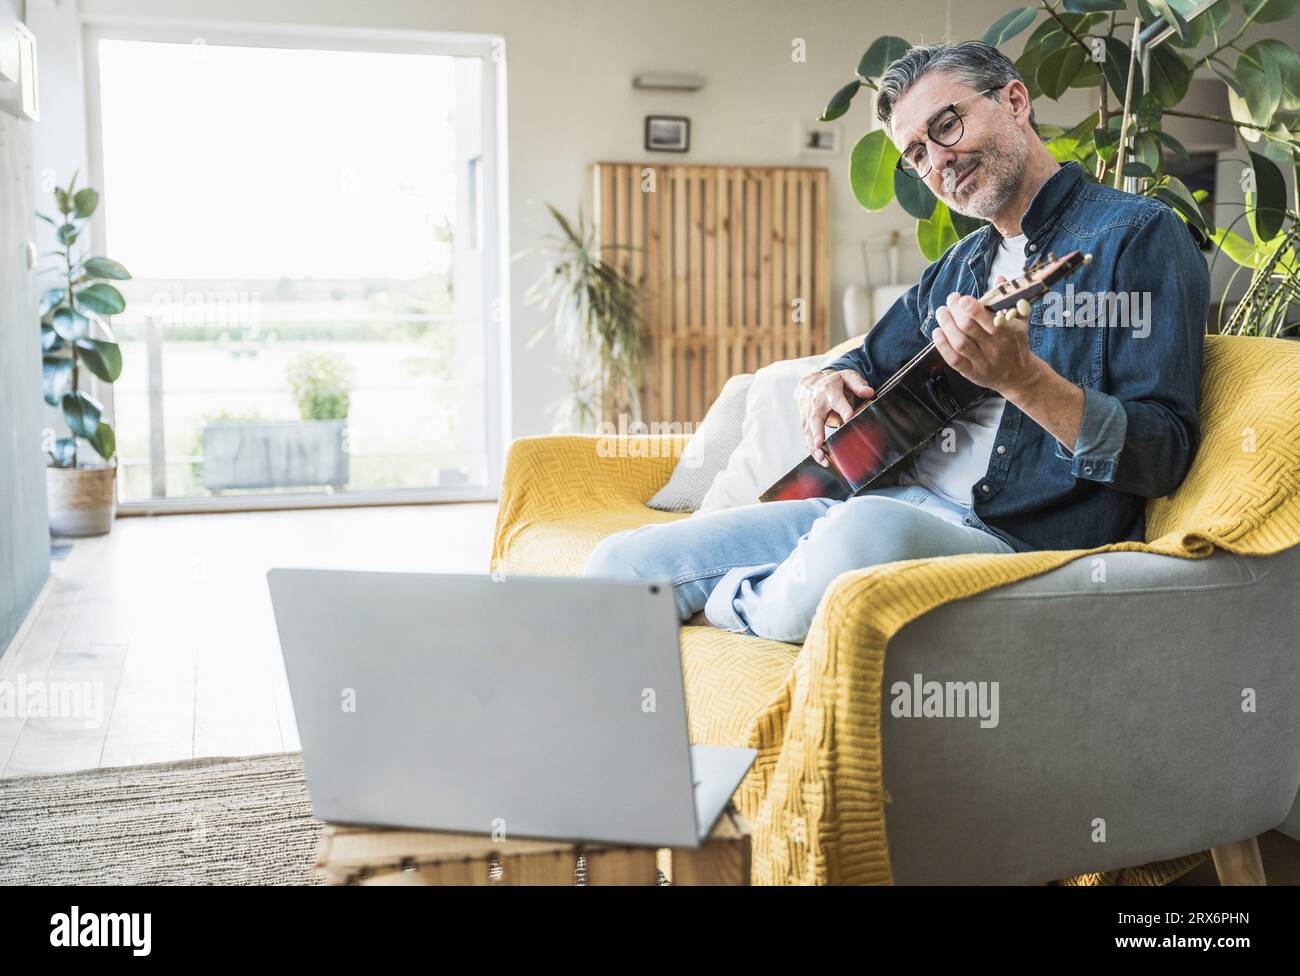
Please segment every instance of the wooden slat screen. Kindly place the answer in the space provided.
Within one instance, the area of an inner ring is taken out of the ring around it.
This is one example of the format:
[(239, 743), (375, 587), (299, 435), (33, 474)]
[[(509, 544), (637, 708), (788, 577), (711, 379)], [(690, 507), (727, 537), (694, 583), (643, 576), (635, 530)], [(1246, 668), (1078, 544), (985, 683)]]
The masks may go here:
[(698, 423), (729, 377), (773, 362), (826, 350), (829, 336), (828, 170), (821, 168), (726, 166), (601, 162), (589, 165), (592, 214), (602, 244), (632, 245), (636, 250), (610, 250), (604, 255), (647, 291), (645, 319), (650, 336), (649, 357), (642, 385), (643, 421)]

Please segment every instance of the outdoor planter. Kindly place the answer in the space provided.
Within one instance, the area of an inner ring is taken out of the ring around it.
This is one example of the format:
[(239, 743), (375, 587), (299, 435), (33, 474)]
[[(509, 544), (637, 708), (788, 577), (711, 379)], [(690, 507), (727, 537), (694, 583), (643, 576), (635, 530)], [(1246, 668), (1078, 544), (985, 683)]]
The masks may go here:
[(202, 481), (210, 491), (325, 485), (341, 488), (349, 481), (348, 456), (344, 446), (346, 420), (271, 422), (228, 422), (206, 425), (202, 431), (203, 458)]

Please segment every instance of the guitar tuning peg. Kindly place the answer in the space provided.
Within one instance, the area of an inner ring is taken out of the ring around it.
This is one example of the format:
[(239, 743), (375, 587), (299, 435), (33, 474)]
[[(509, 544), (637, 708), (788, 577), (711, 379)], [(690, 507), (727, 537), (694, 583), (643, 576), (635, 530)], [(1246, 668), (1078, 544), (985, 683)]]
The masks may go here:
[(1048, 263), (1054, 263), (1057, 259), (1053, 251), (1049, 251), (1047, 255), (1047, 259)]
[(998, 286), (1000, 294), (1006, 294), (1008, 286), (1008, 283), (1004, 281)]

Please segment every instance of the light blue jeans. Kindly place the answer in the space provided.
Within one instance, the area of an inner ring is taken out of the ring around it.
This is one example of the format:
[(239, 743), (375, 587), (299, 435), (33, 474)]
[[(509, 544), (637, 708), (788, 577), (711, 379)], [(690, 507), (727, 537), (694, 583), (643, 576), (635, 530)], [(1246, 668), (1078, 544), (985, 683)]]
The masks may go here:
[(710, 624), (731, 631), (793, 643), (804, 641), (821, 597), (833, 579), (846, 571), (907, 559), (969, 553), (1010, 553), (1015, 551), (986, 529), (971, 510), (962, 508), (920, 486), (889, 486), (840, 501), (823, 498), (760, 503), (617, 532), (598, 543), (584, 567), (584, 576), (671, 581), (683, 622), (702, 609)]

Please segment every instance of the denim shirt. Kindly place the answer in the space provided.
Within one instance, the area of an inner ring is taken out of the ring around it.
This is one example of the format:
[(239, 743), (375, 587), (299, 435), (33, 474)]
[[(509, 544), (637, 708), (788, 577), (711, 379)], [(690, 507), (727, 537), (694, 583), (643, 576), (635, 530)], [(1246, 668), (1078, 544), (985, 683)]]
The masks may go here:
[[(968, 523), (987, 529), (1018, 551), (1085, 548), (1144, 537), (1146, 500), (1170, 494), (1185, 478), (1200, 442), (1198, 410), (1210, 282), (1206, 262), (1180, 218), (1166, 204), (1086, 180), (1078, 162), (1066, 163), (1038, 191), (1022, 219), (1027, 264), (1051, 251), (1059, 256), (1076, 249), (1092, 255), (1092, 262), (1055, 284), (1033, 307), (1029, 325), (1030, 350), (1084, 391), (1084, 418), (1071, 450), (1008, 401), (1003, 412), (987, 472), (972, 488), (974, 504)], [(868, 332), (862, 344), (825, 368), (853, 368), (876, 389), (926, 344), (936, 324), (935, 312), (952, 292), (979, 296), (987, 290), (989, 267), (1002, 238), (990, 224), (951, 246)]]

